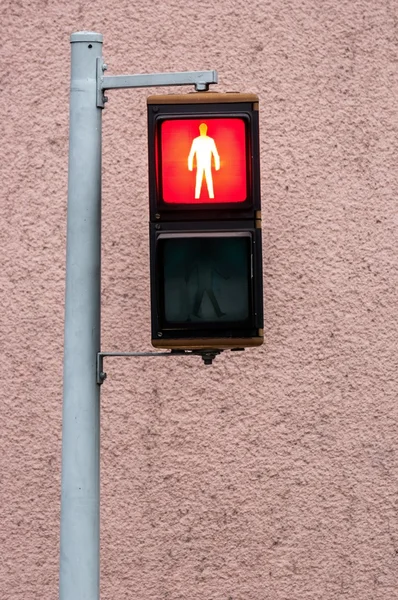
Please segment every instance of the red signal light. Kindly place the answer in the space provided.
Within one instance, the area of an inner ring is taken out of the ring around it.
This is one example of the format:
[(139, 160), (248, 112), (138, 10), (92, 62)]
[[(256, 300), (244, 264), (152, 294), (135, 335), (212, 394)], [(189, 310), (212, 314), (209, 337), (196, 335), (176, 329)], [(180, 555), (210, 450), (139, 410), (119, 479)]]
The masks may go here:
[(245, 118), (204, 118), (200, 119), (167, 119), (162, 122), (160, 128), (160, 154), (157, 164), (157, 180), (160, 185), (160, 196), (166, 204), (208, 204), (241, 203), (247, 200), (247, 173), (248, 163), (247, 158), (246, 129), (247, 125)]

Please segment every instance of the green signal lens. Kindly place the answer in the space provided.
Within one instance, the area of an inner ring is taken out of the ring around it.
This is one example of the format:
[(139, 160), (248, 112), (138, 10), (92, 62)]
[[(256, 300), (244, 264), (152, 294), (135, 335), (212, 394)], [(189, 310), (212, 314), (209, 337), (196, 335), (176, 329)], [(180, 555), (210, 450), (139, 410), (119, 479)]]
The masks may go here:
[(159, 274), (163, 283), (161, 287), (163, 293), (159, 301), (159, 315), (165, 327), (192, 326), (193, 330), (202, 324), (224, 328), (229, 326), (247, 322), (250, 316), (252, 289), (252, 265), (251, 234), (245, 233), (231, 234), (180, 234), (160, 235), (158, 241), (162, 246), (159, 250), (159, 256), (162, 257)]

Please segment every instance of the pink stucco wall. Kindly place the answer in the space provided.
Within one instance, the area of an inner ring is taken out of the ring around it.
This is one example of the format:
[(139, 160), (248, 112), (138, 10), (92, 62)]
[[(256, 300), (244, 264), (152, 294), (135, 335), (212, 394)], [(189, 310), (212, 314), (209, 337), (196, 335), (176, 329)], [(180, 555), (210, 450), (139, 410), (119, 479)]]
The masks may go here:
[[(265, 346), (241, 355), (224, 354), (209, 368), (194, 359), (107, 360), (108, 379), (102, 388), (102, 599), (178, 600), (392, 600), (398, 598), (398, 342), (397, 261), (398, 5), (392, 0), (244, 0), (137, 2), (118, 0), (85, 4), (79, 0), (4, 0), (1, 4), (0, 137), (0, 600), (53, 600), (58, 594), (63, 316), (67, 178), (69, 34), (83, 28), (104, 33), (104, 54), (111, 74), (214, 68), (220, 72), (219, 91), (250, 91), (260, 95), (265, 299)], [(150, 350), (146, 153), (146, 97), (152, 90), (110, 92), (104, 115), (103, 187), (103, 350)]]

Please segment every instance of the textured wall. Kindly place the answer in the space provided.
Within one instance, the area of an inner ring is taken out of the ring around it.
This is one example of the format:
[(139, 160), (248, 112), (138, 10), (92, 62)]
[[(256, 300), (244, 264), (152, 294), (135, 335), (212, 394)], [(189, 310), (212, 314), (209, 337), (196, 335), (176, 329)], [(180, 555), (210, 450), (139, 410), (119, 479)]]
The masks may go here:
[[(108, 74), (213, 68), (219, 71), (221, 91), (251, 91), (260, 95), (265, 299), (265, 346), (240, 355), (226, 354), (208, 368), (195, 359), (107, 359), (108, 379), (102, 389), (102, 578), (101, 599), (183, 600), (392, 600), (398, 597), (397, 312), (397, 260), (398, 6), (393, 0), (253, 0), (134, 2), (122, 0), (92, 4), (74, 0), (3, 0), (0, 9), (1, 52), (0, 59), (1, 134), (0, 155), (1, 258), (0, 281), (0, 600), (50, 600), (57, 596), (58, 576), (64, 271), (67, 180), (68, 104), (70, 32), (85, 29), (103, 32)], [(146, 90), (112, 92), (104, 116), (103, 183), (103, 350), (150, 350), (146, 153)]]

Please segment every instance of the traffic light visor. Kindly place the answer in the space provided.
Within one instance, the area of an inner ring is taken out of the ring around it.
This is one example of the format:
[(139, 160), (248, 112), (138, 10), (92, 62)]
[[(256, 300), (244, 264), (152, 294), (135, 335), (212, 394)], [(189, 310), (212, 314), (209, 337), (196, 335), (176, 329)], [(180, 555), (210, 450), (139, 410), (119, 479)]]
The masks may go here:
[(228, 203), (244, 203), (248, 196), (248, 171), (250, 162), (248, 158), (248, 119), (241, 117), (205, 117), (201, 118), (185, 118), (159, 119), (157, 133), (157, 167), (158, 197), (167, 205), (216, 205)]

